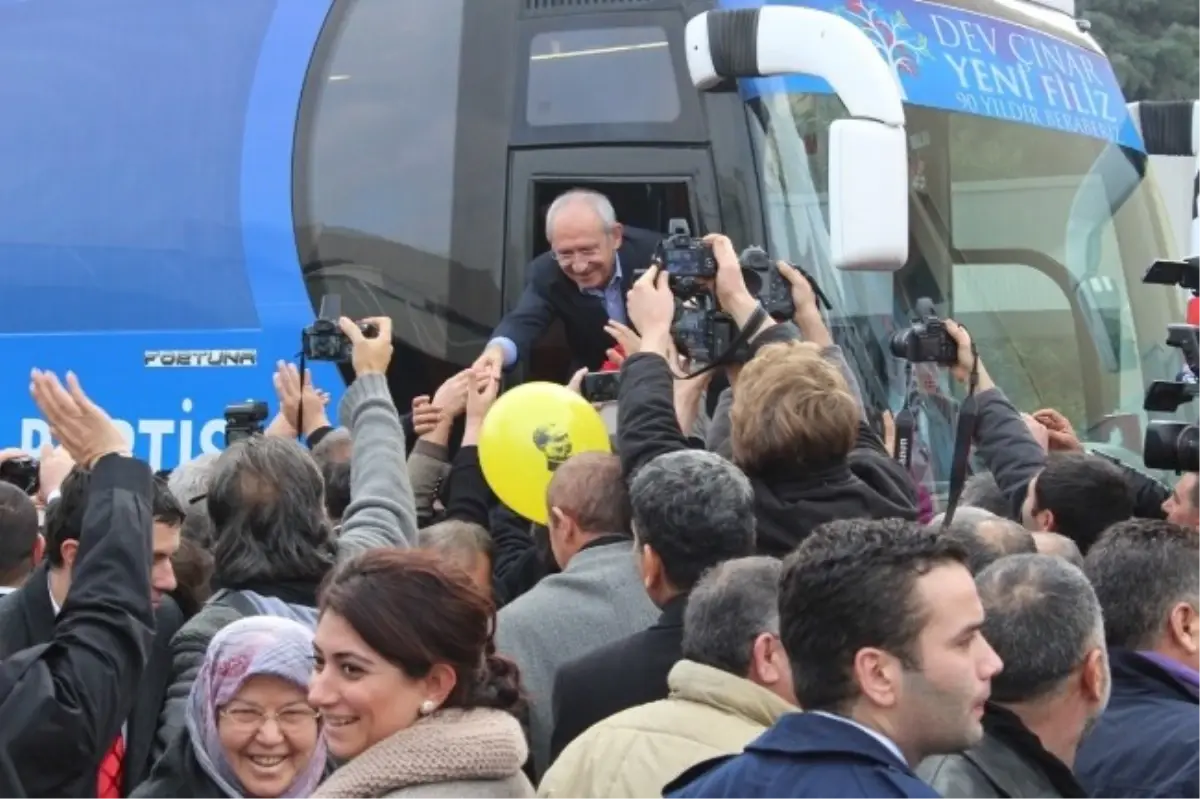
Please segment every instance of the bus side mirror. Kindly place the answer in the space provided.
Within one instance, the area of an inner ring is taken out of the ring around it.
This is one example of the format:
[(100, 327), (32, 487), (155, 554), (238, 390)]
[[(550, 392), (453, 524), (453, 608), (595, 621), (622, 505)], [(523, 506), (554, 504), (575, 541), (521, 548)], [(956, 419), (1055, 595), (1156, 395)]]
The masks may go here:
[(750, 79), (778, 75), (812, 75), (827, 81), (842, 101), (850, 117), (832, 122), (830, 134), (829, 188), (831, 259), (837, 269), (869, 271), (898, 271), (908, 259), (908, 163), (903, 102), (898, 83), (871, 39), (855, 24), (835, 13), (797, 6), (765, 5), (759, 7), (706, 11), (689, 20), (685, 32), (686, 57), (692, 83), (701, 91), (711, 90), (730, 79)]
[(858, 271), (896, 271), (903, 267), (908, 257), (908, 192), (909, 186), (906, 136), (904, 128), (860, 118), (836, 120), (831, 124), (829, 146), (830, 245), (832, 263), (839, 269)]

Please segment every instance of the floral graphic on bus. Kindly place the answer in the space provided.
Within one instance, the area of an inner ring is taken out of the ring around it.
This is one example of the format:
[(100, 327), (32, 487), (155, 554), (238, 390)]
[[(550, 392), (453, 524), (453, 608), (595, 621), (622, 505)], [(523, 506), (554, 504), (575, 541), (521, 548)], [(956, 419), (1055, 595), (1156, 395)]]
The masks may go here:
[(844, 0), (844, 6), (837, 8), (838, 13), (853, 22), (868, 35), (887, 62), (905, 100), (906, 96), (902, 79), (903, 74), (914, 76), (919, 75), (920, 63), (932, 57), (925, 34), (914, 31), (901, 11), (890, 13), (879, 4), (868, 0)]

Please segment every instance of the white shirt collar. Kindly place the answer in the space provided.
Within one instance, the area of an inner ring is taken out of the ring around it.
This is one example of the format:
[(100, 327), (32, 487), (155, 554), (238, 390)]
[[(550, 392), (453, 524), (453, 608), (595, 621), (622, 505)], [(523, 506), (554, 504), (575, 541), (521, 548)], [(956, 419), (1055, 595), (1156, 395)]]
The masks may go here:
[(895, 742), (881, 733), (850, 718), (822, 711), (807, 711), (828, 718), (838, 720), (854, 726), (864, 732), (871, 736), (878, 741), (893, 754), (897, 757), (900, 762), (909, 765), (907, 760)]
[(61, 607), (57, 602), (54, 596), (51, 585), (50, 573), (47, 569), (47, 588), (50, 598), (51, 605), (56, 618), (61, 612)]
[(0, 586), (0, 597), (5, 596), (17, 590), (17, 587), (7, 586)]

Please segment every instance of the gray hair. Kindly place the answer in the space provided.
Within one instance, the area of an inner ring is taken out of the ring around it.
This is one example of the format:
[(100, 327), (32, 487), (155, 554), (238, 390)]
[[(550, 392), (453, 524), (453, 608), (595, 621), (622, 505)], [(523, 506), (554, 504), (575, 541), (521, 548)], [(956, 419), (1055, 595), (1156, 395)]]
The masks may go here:
[(221, 452), (203, 454), (191, 460), (181, 464), (172, 471), (167, 482), (168, 488), (182, 507), (189, 518), (194, 514), (207, 516), (207, 508), (204, 499), (207, 495), (212, 475)]
[(1085, 569), (1085, 562), (1082, 554), (1078, 546), (1071, 538), (1055, 532), (1038, 531), (1032, 534), (1039, 553), (1047, 555), (1061, 557), (1081, 570)]
[(968, 555), (968, 567), (973, 575), (977, 575), (1000, 558), (1017, 554), (1033, 554), (1037, 552), (1036, 543), (1031, 533), (1019, 524), (980, 508), (965, 506), (957, 510), (951, 523), (942, 530), (945, 514), (940, 514), (930, 521), (929, 528), (939, 530), (962, 545)]
[(1022, 554), (1002, 558), (984, 570), (975, 580), (985, 613), (982, 634), (1004, 662), (1004, 669), (991, 679), (992, 699), (998, 702), (1023, 702), (1038, 699), (1056, 692), (1092, 648), (1104, 647), (1103, 620), (1100, 601), (1084, 573), (1063, 559), (1036, 554)]
[(335, 561), (335, 543), (325, 514), (323, 484), (319, 470), (307, 451), (291, 439), (257, 436), (236, 443), (221, 454), (213, 472), (207, 495), (207, 507), (214, 526), (214, 577), (219, 585), (230, 587), (253, 582), (320, 581)]
[(320, 468), (324, 469), (327, 463), (331, 461), (339, 461), (344, 460), (338, 452), (344, 448), (348, 449), (351, 443), (351, 433), (346, 427), (338, 427), (323, 437), (312, 449), (312, 456)]
[(1150, 650), (1158, 645), (1173, 606), (1182, 602), (1200, 606), (1200, 573), (1196, 567), (1200, 551), (1200, 532), (1164, 521), (1145, 519), (1133, 519), (1111, 525), (1085, 555), (1085, 568), (1104, 610), (1106, 635), (1109, 646), (1135, 650)]
[(605, 231), (611, 231), (617, 223), (615, 211), (609, 199), (601, 193), (588, 189), (574, 188), (560, 195), (552, 202), (546, 214), (546, 236), (550, 237), (559, 213), (569, 206), (578, 204), (585, 206), (595, 213), (601, 222)]
[(447, 519), (423, 528), (418, 532), (418, 548), (427, 549), (454, 556), (463, 555), (491, 557), (492, 551), (492, 541), (489, 531), (480, 524), (460, 519)]
[(974, 473), (965, 483), (960, 500), (962, 505), (980, 508), (1002, 516), (1007, 516), (1011, 513), (1009, 500), (1000, 489), (994, 475), (988, 471)]
[(661, 558), (667, 578), (675, 589), (687, 590), (694, 586), (704, 571), (726, 560), (753, 554), (755, 542), (754, 492), (748, 479), (739, 468), (716, 454), (700, 450), (687, 449), (659, 455), (640, 468), (629, 481), (633, 531), (639, 546), (648, 546)]
[(690, 593), (685, 611), (682, 645), (682, 657), (742, 677), (748, 676), (753, 654), (753, 643), (762, 632), (778, 634), (780, 621), (778, 597), (782, 563), (773, 557), (753, 556), (726, 561), (707, 571)]

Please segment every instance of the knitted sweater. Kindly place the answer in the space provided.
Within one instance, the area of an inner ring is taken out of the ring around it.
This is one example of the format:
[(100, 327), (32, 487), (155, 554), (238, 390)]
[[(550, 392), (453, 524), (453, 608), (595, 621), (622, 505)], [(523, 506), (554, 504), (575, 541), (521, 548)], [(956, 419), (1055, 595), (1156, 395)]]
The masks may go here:
[(340, 768), (311, 795), (315, 798), (446, 796), (451, 797), (534, 797), (533, 788), (521, 771), (529, 752), (520, 724), (511, 714), (491, 709), (457, 710), (441, 710), (375, 744)]

